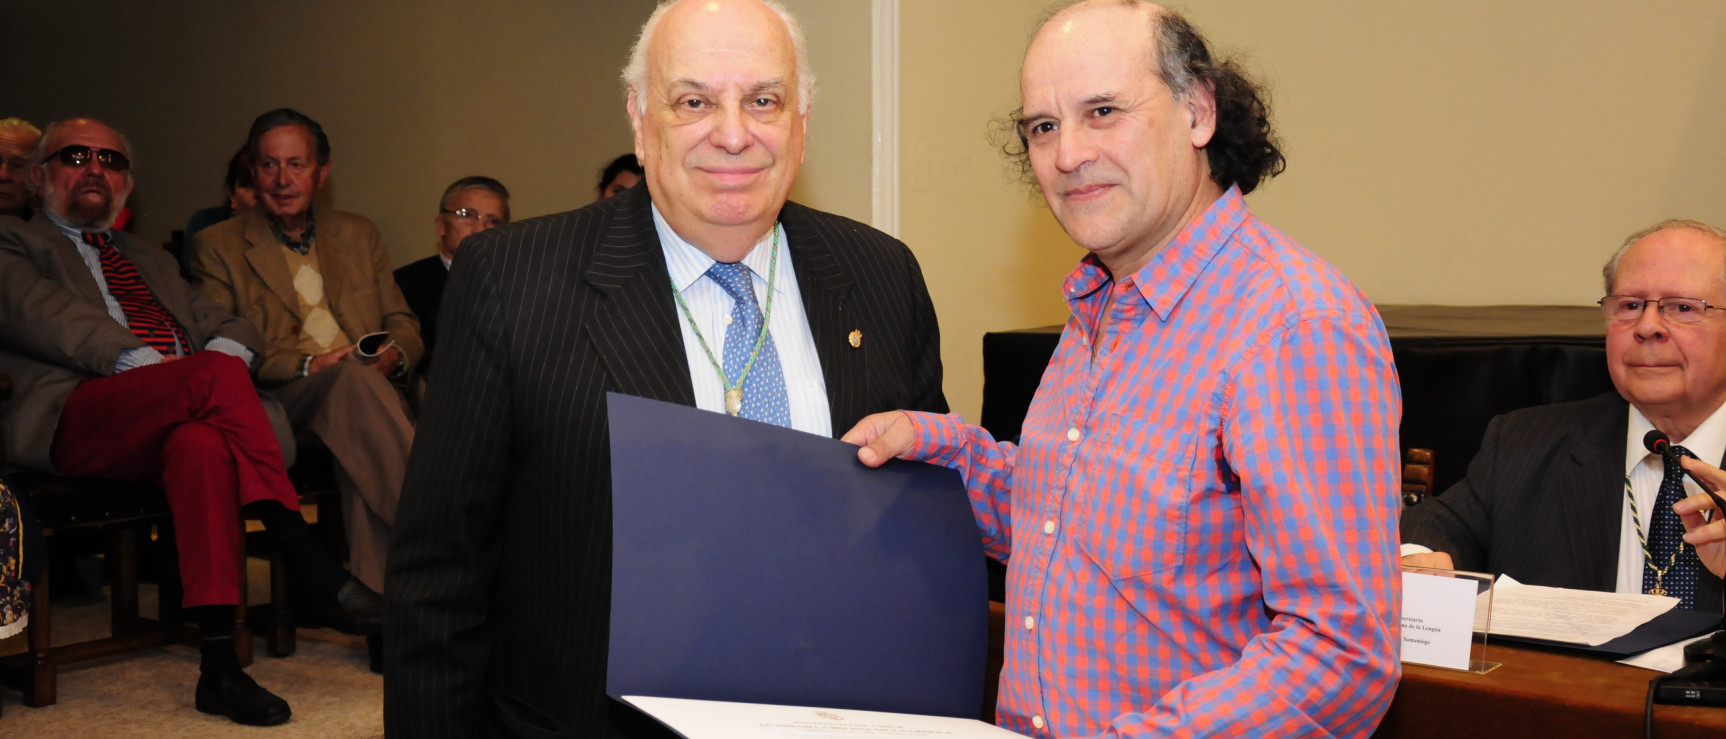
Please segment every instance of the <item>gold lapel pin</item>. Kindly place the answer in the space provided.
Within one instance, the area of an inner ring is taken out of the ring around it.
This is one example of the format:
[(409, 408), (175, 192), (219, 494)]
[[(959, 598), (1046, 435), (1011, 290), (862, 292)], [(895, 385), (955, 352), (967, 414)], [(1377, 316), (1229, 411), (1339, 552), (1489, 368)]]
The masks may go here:
[(856, 348), (860, 348), (862, 341), (862, 331), (853, 329), (848, 336), (848, 341), (851, 347)]

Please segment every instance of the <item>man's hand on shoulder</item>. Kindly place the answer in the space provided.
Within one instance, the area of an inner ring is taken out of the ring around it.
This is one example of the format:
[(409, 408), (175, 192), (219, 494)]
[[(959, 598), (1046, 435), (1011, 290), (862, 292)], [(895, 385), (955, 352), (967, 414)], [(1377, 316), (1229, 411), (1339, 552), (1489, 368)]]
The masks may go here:
[(1440, 552), (1426, 552), (1405, 555), (1400, 559), (1403, 566), (1451, 570), (1455, 569), (1452, 558), (1448, 553)]

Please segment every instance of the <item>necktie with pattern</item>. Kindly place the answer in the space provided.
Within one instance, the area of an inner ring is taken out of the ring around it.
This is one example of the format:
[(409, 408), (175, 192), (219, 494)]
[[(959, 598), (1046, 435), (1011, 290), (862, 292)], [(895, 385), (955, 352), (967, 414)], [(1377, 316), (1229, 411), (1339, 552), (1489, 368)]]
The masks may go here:
[[(1643, 592), (1647, 593), (1658, 584), (1668, 595), (1680, 598), (1679, 608), (1693, 609), (1701, 564), (1694, 550), (1683, 542), (1684, 528), (1678, 514), (1671, 507), (1686, 495), (1683, 483), (1683, 469), (1678, 463), (1679, 456), (1695, 456), (1684, 447), (1673, 445), (1673, 454), (1665, 458), (1663, 476), (1647, 531), (1647, 551), (1651, 559), (1643, 569)], [(1663, 574), (1657, 574), (1656, 570), (1664, 570)]]
[[(716, 262), (707, 272), (735, 301), (726, 333), (723, 350), (723, 368), (727, 379), (734, 382), (742, 375), (756, 344), (762, 325), (763, 318), (754, 294), (750, 269), (741, 263), (728, 264)], [(787, 393), (781, 367), (773, 339), (770, 333), (762, 341), (761, 347), (744, 383), (741, 416), (785, 427), (791, 426)]]
[(106, 234), (84, 232), (83, 241), (97, 249), (104, 277), (109, 291), (120, 305), (127, 319), (128, 328), (146, 344), (165, 356), (180, 354), (178, 347), (190, 348), (190, 343), (182, 328), (153, 295), (129, 259), (119, 253)]

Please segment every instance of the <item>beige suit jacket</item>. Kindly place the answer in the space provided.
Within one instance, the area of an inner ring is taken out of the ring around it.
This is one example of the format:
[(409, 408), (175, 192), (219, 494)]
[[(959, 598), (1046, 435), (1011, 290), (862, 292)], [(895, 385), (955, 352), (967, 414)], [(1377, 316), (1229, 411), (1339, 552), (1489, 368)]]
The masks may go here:
[[(198, 232), (192, 240), (192, 283), (217, 305), (247, 319), (262, 332), (264, 347), (257, 375), (261, 385), (272, 387), (294, 380), (301, 363), (299, 300), (279, 250), (283, 248), (273, 234), (262, 210), (255, 208)], [(350, 340), (386, 329), (412, 369), (424, 352), (417, 322), (394, 280), (389, 257), (376, 227), (365, 217), (329, 209), (316, 211), (316, 238), (325, 293), (331, 312)]]
[[(14, 395), (0, 407), (0, 434), (7, 463), (51, 471), (50, 452), (64, 401), (83, 378), (113, 375), (120, 353), (145, 344), (109, 314), (101, 290), (74, 244), (40, 213), (28, 223), (9, 217), (0, 217), (0, 372), (12, 377)], [(176, 259), (160, 247), (123, 232), (114, 232), (112, 244), (134, 264), (142, 279), (163, 306), (186, 331), (193, 346), (201, 349), (216, 336), (231, 339), (261, 355), (262, 341), (253, 326), (198, 294), (180, 275)]]

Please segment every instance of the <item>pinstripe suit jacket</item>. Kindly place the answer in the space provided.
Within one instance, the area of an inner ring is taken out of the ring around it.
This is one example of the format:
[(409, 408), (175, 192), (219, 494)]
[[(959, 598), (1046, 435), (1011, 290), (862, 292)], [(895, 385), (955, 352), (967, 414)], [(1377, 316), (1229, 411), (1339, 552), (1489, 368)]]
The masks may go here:
[[(604, 395), (609, 390), (693, 406), (693, 388), (667, 272), (644, 186), (576, 211), (522, 221), (468, 238), (454, 266), (443, 305), (438, 354), (410, 463), (389, 562), (386, 723), (391, 736), (605, 736), (610, 732), (605, 684), (610, 584), (610, 471)], [(780, 214), (827, 387), (834, 431), (841, 434), (866, 414), (899, 408), (945, 411), (936, 322), (918, 265), (905, 245), (862, 224), (788, 203)], [(863, 332), (861, 349), (846, 341), (853, 328)]]
[[(1629, 404), (1615, 392), (1586, 400), (1524, 409), (1493, 418), (1465, 478), (1441, 494), (1406, 510), (1401, 523), (1402, 541), (1450, 553), (1458, 569), (1510, 575), (1522, 583), (1611, 592), (1616, 586), (1624, 499), (1624, 458)], [(1718, 611), (1721, 606), (1721, 579), (1704, 572), (1698, 591), (1698, 610)]]

